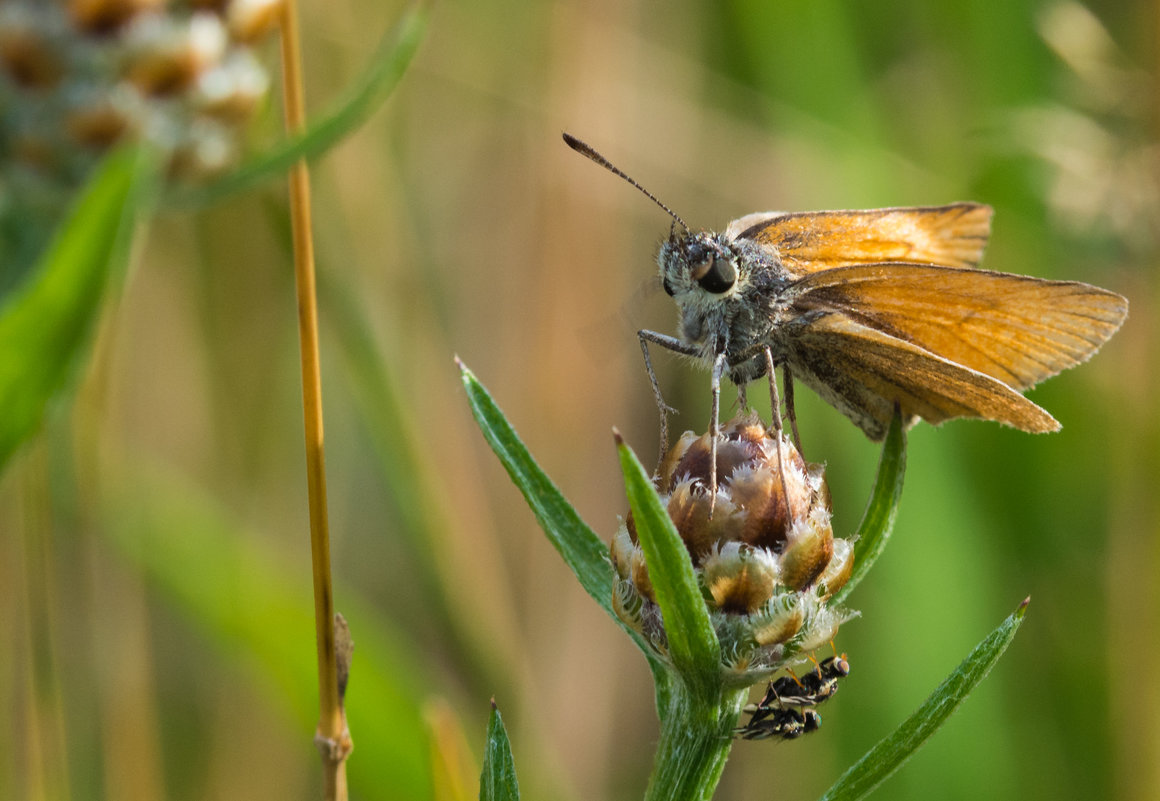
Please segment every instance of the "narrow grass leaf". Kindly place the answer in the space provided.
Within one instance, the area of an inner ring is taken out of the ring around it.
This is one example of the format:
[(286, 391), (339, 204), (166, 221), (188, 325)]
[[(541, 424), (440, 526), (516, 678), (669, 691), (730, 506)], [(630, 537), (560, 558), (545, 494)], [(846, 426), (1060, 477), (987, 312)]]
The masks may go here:
[(648, 660), (655, 679), (660, 682), (666, 668), (642, 637), (623, 623), (612, 609), (613, 572), (607, 546), (584, 522), (548, 476), (541, 470), (489, 394), (467, 367), (457, 360), (473, 414), (486, 440), (503, 465), (531, 508), (540, 526), (585, 590), (634, 641)]
[(854, 547), (854, 564), (853, 571), (848, 581), (834, 597), (830, 603), (840, 604), (847, 598), (853, 589), (865, 576), (886, 547), (895, 521), (902, 491), (906, 460), (906, 437), (901, 415), (897, 410), (883, 443), (875, 484), (857, 532)]
[[(856, 801), (867, 795), (896, 771), (937, 731), (989, 672), (1012, 641), (1022, 621), (1030, 599), (1027, 599), (965, 658), (916, 711), (891, 734), (876, 745), (841, 777), (822, 797), (821, 801)], [(987, 795), (985, 786), (980, 786), (977, 791), (983, 796)]]
[(84, 356), (107, 289), (127, 260), (140, 183), (144, 163), (135, 150), (127, 149), (112, 153), (95, 172), (37, 264), (20, 287), (10, 294), (0, 311), (0, 437), (0, 470), (18, 447), (39, 426), (47, 405), (65, 389)]
[(428, 18), (429, 2), (419, 0), (408, 7), (384, 37), (378, 48), (370, 66), (332, 111), (317, 118), (302, 133), (273, 146), (256, 159), (213, 182), (195, 189), (175, 190), (166, 196), (166, 203), (175, 206), (197, 206), (209, 204), (231, 194), (251, 188), (265, 180), (282, 175), (301, 158), (312, 159), (323, 154), (366, 121), (388, 98), (403, 76), (424, 36)]
[(651, 480), (635, 455), (617, 436), (618, 450), (629, 502), (638, 538), (645, 555), (650, 580), (661, 610), (673, 662), (685, 677), (704, 682), (703, 687), (714, 692), (718, 689), (716, 682), (720, 667), (720, 645), (710, 619), (706, 603), (700, 592), (688, 551), (660, 500)]
[(554, 484), (541, 470), (489, 394), (467, 367), (460, 363), (461, 375), (472, 411), (487, 441), (527, 501), (541, 527), (586, 591), (615, 619), (619, 620), (611, 608), (613, 574), (607, 546), (583, 521)]
[(500, 714), (493, 699), (487, 734), (486, 749), (480, 781), (479, 801), (518, 801), (520, 796), (514, 762), (509, 739)]

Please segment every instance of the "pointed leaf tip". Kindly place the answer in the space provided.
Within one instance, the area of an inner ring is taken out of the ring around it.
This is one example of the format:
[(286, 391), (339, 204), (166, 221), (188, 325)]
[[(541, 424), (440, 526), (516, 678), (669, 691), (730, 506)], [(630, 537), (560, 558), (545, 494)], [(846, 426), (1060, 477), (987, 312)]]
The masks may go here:
[(52, 401), (68, 394), (72, 380), (91, 350), (92, 335), (107, 296), (116, 286), (128, 263), (134, 223), (149, 186), (151, 162), (136, 149), (124, 148), (111, 154), (95, 169), (38, 259), (36, 266), (4, 298), (0, 306), (0, 438), (0, 468), (39, 427)]
[(971, 692), (986, 676), (1012, 641), (1020, 625), (1027, 601), (978, 644), (959, 665), (931, 694), (918, 709), (893, 732), (878, 743), (842, 776), (822, 797), (821, 801), (857, 801), (865, 797), (895, 772), (940, 728)]
[(471, 409), (487, 442), (525, 498), (543, 530), (590, 596), (595, 599), (612, 619), (623, 625), (611, 607), (613, 573), (608, 555), (608, 547), (583, 521), (548, 476), (541, 470), (485, 388), (467, 368), (462, 367), (462, 377)]
[(660, 607), (673, 663), (689, 685), (710, 694), (719, 690), (720, 645), (697, 581), (688, 551), (653, 484), (631, 448), (621, 441), (618, 450), (629, 503), (657, 602)]
[(515, 767), (509, 739), (500, 714), (494, 704), (494, 698), (488, 724), (485, 753), (480, 779), (480, 789), (479, 798), (483, 801), (517, 801), (520, 797)]

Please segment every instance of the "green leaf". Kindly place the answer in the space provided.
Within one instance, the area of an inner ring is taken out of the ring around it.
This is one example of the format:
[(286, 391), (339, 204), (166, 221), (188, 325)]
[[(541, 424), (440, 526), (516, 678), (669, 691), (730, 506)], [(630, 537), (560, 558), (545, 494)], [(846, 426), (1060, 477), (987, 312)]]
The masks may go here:
[(520, 796), (513, 757), (508, 736), (494, 699), (488, 725), (486, 748), (480, 782), (479, 801), (518, 801)]
[(629, 634), (648, 660), (660, 693), (665, 668), (641, 635), (626, 626), (612, 609), (613, 573), (607, 546), (584, 522), (547, 475), (541, 470), (489, 394), (470, 370), (457, 360), (473, 414), (486, 440), (503, 465), (531, 508), (540, 526), (585, 590), (617, 624)]
[(884, 550), (889, 539), (896, 517), (903, 486), (906, 458), (906, 436), (900, 412), (897, 409), (883, 443), (875, 484), (856, 535), (854, 546), (854, 564), (852, 574), (847, 582), (831, 600), (831, 604), (840, 604), (847, 598), (857, 584), (861, 581)]
[(38, 428), (48, 403), (62, 391), (82, 360), (108, 287), (126, 264), (141, 182), (136, 179), (145, 175), (146, 163), (135, 150), (123, 149), (109, 156), (97, 169), (39, 261), (22, 285), (9, 296), (0, 311), (0, 442), (0, 470), (22, 442)]
[(660, 500), (651, 480), (635, 455), (617, 436), (617, 443), (626, 489), (638, 539), (644, 552), (650, 580), (661, 610), (672, 660), (686, 680), (699, 685), (714, 697), (719, 692), (720, 646), (696, 578), (688, 551)]
[(428, 1), (420, 0), (411, 5), (383, 38), (369, 67), (332, 111), (318, 118), (303, 132), (272, 147), (254, 160), (223, 177), (202, 187), (173, 191), (165, 197), (168, 204), (176, 206), (198, 206), (212, 203), (230, 194), (248, 189), (271, 177), (282, 175), (301, 158), (311, 159), (323, 154), (366, 121), (387, 99), (400, 81), (423, 38), (428, 19)]
[(1006, 620), (976, 647), (911, 716), (890, 735), (881, 741), (843, 775), (822, 797), (822, 801), (855, 801), (866, 796), (905, 763), (942, 725), (990, 671), (1013, 639), (1021, 623), (1030, 599), (1026, 599)]
[(554, 484), (541, 470), (486, 390), (466, 366), (459, 362), (461, 375), (472, 411), (487, 441), (527, 501), (542, 528), (587, 592), (616, 620), (611, 604), (613, 574), (607, 546), (583, 521)]

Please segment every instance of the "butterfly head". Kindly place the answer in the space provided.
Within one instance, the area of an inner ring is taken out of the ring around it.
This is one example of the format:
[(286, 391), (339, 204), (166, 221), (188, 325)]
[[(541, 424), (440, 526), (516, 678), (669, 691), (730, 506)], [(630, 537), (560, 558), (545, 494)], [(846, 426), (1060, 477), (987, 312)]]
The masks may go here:
[(705, 300), (727, 297), (737, 289), (741, 275), (738, 255), (719, 235), (706, 232), (678, 234), (674, 232), (660, 248), (658, 260), (663, 286), (667, 294), (680, 301), (690, 295)]
[(661, 245), (657, 258), (663, 287), (676, 303), (680, 311), (680, 334), (685, 341), (713, 347), (712, 343), (727, 342), (732, 338), (727, 332), (731, 320), (744, 302), (742, 294), (748, 283), (747, 269), (739, 251), (730, 244), (724, 236), (707, 232), (695, 233), (676, 233)]

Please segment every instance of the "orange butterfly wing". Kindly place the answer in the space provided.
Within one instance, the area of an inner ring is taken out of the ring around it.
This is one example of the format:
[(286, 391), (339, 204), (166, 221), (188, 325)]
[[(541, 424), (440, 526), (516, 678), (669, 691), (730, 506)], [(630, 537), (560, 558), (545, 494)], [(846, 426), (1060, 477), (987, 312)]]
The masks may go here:
[(998, 421), (1032, 433), (1059, 430), (1059, 424), (1050, 414), (1000, 381), (937, 356), (920, 347), (870, 327), (836, 312), (815, 312), (790, 325), (797, 329), (787, 338), (786, 353), (794, 375), (859, 426), (871, 439), (880, 440), (886, 433), (897, 401), (906, 420), (921, 417), (934, 425), (956, 417), (973, 417)]
[(746, 238), (773, 249), (787, 271), (796, 276), (849, 265), (898, 261), (933, 264), (963, 268), (978, 266), (989, 237), (992, 208), (986, 205), (963, 202), (944, 206), (894, 208), (860, 211), (829, 211), (794, 213), (761, 213), (748, 215), (731, 223), (726, 232), (732, 238)]
[(1118, 294), (1079, 282), (1055, 281), (983, 270), (953, 269), (926, 265), (890, 263), (839, 268), (810, 275), (791, 286), (795, 308), (805, 313), (814, 308), (838, 311), (854, 320), (955, 363), (993, 377), (1020, 391), (1086, 360), (1119, 328), (1127, 314), (1127, 300)]

